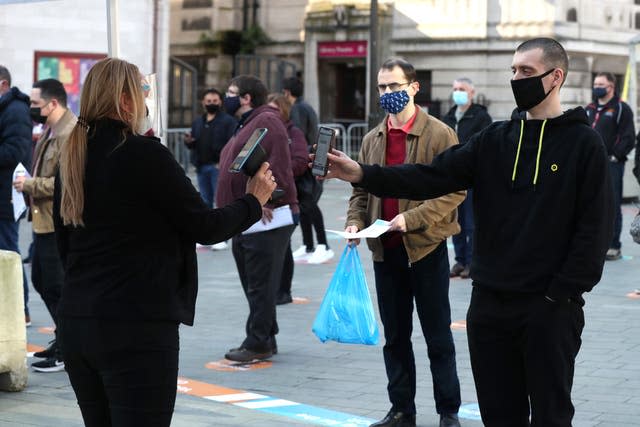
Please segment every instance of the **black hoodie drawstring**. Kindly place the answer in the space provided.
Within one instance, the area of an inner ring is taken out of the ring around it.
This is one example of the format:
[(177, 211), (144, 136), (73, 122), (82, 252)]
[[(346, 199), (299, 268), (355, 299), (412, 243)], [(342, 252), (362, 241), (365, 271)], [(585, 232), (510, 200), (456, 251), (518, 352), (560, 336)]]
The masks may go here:
[[(536, 164), (534, 176), (533, 181), (534, 190), (535, 192), (539, 173), (539, 169), (540, 159), (542, 147), (542, 143), (544, 132), (545, 127), (547, 120), (546, 118), (542, 124), (541, 131), (539, 139), (538, 149), (536, 159)], [(515, 186), (515, 181), (517, 169), (523, 136), (524, 130), (524, 120), (520, 119), (521, 127), (516, 156), (514, 163), (512, 177), (512, 190)]]

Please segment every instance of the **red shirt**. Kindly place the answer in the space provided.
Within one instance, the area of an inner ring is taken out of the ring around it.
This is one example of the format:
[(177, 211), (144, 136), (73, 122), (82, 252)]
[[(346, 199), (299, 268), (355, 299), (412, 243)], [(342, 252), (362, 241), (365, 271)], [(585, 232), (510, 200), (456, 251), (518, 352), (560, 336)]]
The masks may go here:
[[(400, 128), (393, 128), (391, 123), (390, 116), (387, 122), (387, 140), (385, 158), (385, 163), (387, 166), (403, 164), (406, 158), (406, 142), (407, 136), (411, 129), (417, 116), (417, 106), (414, 115)], [(389, 221), (399, 214), (399, 206), (398, 199), (382, 198), (382, 219)], [(402, 242), (402, 236), (400, 232), (390, 232), (383, 235), (381, 239), (384, 247), (389, 248), (398, 247)]]

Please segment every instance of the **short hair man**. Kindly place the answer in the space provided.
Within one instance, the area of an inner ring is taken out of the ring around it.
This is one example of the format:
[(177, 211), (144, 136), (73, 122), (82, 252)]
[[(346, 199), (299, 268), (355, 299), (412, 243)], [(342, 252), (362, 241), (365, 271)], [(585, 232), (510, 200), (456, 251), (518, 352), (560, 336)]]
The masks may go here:
[(574, 412), (571, 396), (575, 359), (580, 347), (584, 322), (582, 293), (591, 290), (601, 278), (605, 256), (611, 238), (613, 221), (613, 202), (606, 151), (601, 139), (589, 125), (584, 109), (578, 108), (563, 112), (559, 91), (567, 75), (568, 57), (563, 47), (553, 39), (536, 37), (519, 45), (513, 57), (511, 85), (518, 108), (513, 112), (511, 120), (494, 123), (462, 145), (454, 147), (437, 156), (430, 165), (406, 165), (387, 167), (360, 165), (341, 153), (330, 154), (329, 176), (347, 180), (379, 197), (431, 198), (468, 188), (474, 188), (475, 248), (471, 271), (473, 289), (467, 317), (467, 331), (472, 369), (483, 423), (489, 427), (570, 427)]
[(237, 125), (237, 120), (222, 110), (222, 94), (214, 88), (205, 91), (202, 98), (202, 107), (205, 112), (192, 123), (191, 133), (186, 135), (185, 141), (192, 154), (191, 160), (196, 168), (198, 187), (202, 198), (209, 207), (213, 207), (219, 171), (218, 166), (222, 149), (233, 135)]
[[(460, 231), (456, 219), (456, 209), (465, 197), (463, 191), (426, 201), (412, 201), (401, 198), (380, 198), (370, 195), (361, 188), (354, 188), (349, 204), (346, 225), (346, 232), (356, 232), (370, 225), (380, 217), (391, 222), (393, 232), (367, 241), (373, 257), (378, 306), (384, 328), (385, 342), (383, 352), (388, 381), (387, 389), (392, 407), (385, 418), (370, 427), (412, 427), (416, 425), (416, 372), (411, 340), (414, 301), (427, 347), (431, 368), (436, 408), (442, 427), (460, 426), (457, 416), (461, 400), (455, 360), (455, 348), (450, 327), (451, 320), (449, 298), (449, 265), (446, 238)], [(435, 155), (458, 143), (454, 131), (415, 105), (413, 100), (420, 88), (414, 67), (403, 59), (391, 58), (383, 63), (378, 73), (377, 83), (380, 96), (380, 105), (388, 114), (378, 126), (364, 136), (359, 156), (360, 163), (395, 165), (407, 163), (430, 163)]]
[[(288, 206), (295, 223), (299, 214), (296, 191), (291, 163), (288, 134), (277, 108), (267, 105), (267, 90), (263, 82), (254, 76), (242, 75), (232, 79), (224, 102), (226, 111), (240, 119), (240, 127), (221, 152), (217, 199), (218, 206), (226, 205), (245, 193), (247, 177), (240, 173), (230, 173), (228, 169), (256, 128), (267, 128), (268, 132), (261, 142), (276, 181), (283, 195), (264, 206), (262, 224), (270, 223), (275, 208)], [(284, 257), (295, 225), (289, 224), (252, 233), (237, 235), (232, 238), (232, 250), (244, 292), (249, 304), (249, 314), (246, 324), (246, 337), (240, 346), (229, 350), (225, 356), (229, 360), (247, 362), (256, 359), (267, 359), (277, 352), (276, 335), (278, 331), (276, 316), (276, 295), (280, 285)]]
[[(57, 325), (57, 309), (64, 278), (63, 266), (59, 255), (54, 231), (53, 212), (53, 197), (55, 177), (59, 167), (59, 160), (62, 147), (66, 144), (78, 119), (67, 107), (67, 94), (61, 82), (54, 79), (44, 79), (34, 83), (31, 93), (31, 116), (34, 122), (45, 124), (46, 128), (36, 145), (34, 167), (30, 178), (23, 176), (16, 178), (13, 184), (17, 190), (29, 196), (30, 200), (30, 215), (34, 237), (34, 248), (31, 267), (32, 281), (34, 287), (42, 297), (55, 325)], [(55, 372), (65, 369), (59, 341), (55, 340), (50, 347), (43, 351), (34, 353), (36, 357), (41, 357), (46, 360), (33, 363), (32, 367), (37, 371), (46, 372)]]
[(594, 79), (592, 91), (594, 102), (585, 107), (590, 125), (600, 134), (606, 146), (609, 159), (609, 171), (611, 175), (616, 213), (614, 220), (614, 233), (606, 256), (606, 260), (617, 260), (622, 257), (620, 236), (622, 227), (622, 216), (621, 207), (623, 191), (623, 181), (625, 165), (629, 152), (634, 148), (635, 136), (635, 131), (633, 113), (628, 104), (622, 101), (616, 93), (616, 86), (615, 77), (610, 72), (599, 72)]
[[(32, 124), (29, 114), (29, 97), (17, 88), (11, 86), (12, 79), (9, 70), (4, 66), (0, 65), (0, 249), (13, 251), (20, 253), (18, 243), (19, 222), (14, 219), (12, 196), (12, 188), (11, 184), (15, 167), (21, 162), (28, 170), (31, 164), (32, 146), (31, 138), (32, 132)], [(23, 268), (23, 287), (26, 324), (31, 323), (28, 309), (28, 283)]]
[[(484, 106), (473, 102), (475, 89), (472, 81), (465, 76), (454, 80), (452, 90), (452, 98), (455, 104), (441, 120), (455, 130), (460, 144), (466, 143), (472, 135), (487, 127), (493, 121)], [(468, 188), (466, 198), (458, 208), (458, 222), (462, 231), (452, 237), (456, 262), (449, 273), (451, 277), (459, 276), (466, 279), (470, 275), (473, 241), (473, 190)]]

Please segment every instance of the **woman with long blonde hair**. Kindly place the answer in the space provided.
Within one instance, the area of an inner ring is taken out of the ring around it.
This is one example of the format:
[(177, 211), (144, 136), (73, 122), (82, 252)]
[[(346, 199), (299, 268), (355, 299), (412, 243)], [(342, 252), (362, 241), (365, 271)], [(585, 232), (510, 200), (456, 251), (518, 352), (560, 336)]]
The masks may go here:
[(54, 214), (58, 244), (65, 271), (65, 279), (58, 311), (59, 319), (58, 329), (63, 348), (65, 364), (86, 426), (169, 426), (175, 401), (178, 366), (178, 324), (193, 325), (197, 281), (195, 243), (211, 244), (228, 239), (261, 219), (262, 207), (276, 187), (266, 162), (248, 184), (245, 196), (220, 209), (208, 209), (169, 151), (156, 139), (138, 135), (146, 112), (140, 72), (136, 66), (120, 59), (108, 58), (95, 64), (89, 72), (83, 86), (78, 123), (61, 155), (60, 171), (55, 183)]

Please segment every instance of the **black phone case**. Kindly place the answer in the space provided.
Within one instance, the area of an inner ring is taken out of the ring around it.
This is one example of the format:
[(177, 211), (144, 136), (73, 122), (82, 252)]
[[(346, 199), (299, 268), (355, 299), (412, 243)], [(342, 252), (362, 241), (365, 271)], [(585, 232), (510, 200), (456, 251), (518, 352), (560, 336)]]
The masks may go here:
[(242, 172), (248, 176), (252, 177), (256, 174), (263, 162), (267, 161), (267, 154), (259, 142), (251, 152), (241, 168)]

